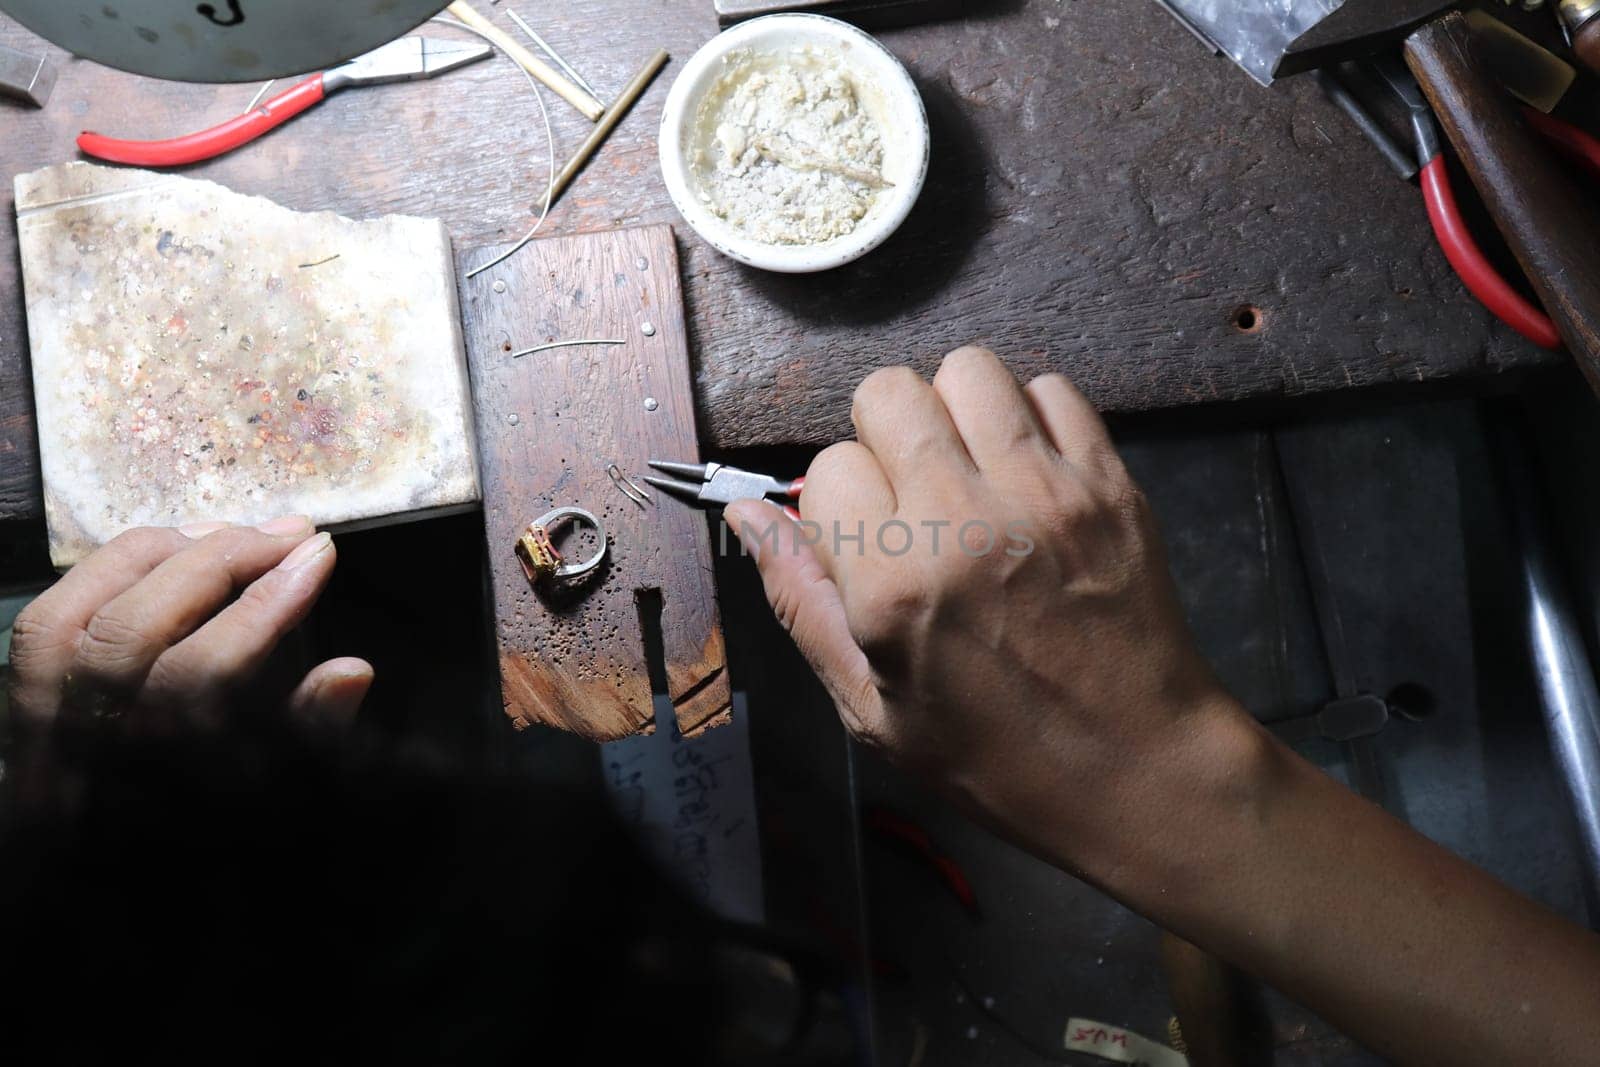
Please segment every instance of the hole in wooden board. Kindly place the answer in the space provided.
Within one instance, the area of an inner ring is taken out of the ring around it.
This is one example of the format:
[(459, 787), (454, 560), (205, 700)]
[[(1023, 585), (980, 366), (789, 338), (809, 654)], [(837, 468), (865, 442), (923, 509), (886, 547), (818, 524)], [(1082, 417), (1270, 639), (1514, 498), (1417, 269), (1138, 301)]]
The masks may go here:
[(1235, 310), (1232, 317), (1232, 323), (1237, 330), (1246, 333), (1257, 333), (1263, 328), (1265, 321), (1265, 314), (1259, 307), (1252, 305), (1243, 305)]
[[(664, 598), (660, 588), (647, 588), (635, 590), (635, 603), (644, 645), (645, 658), (652, 695), (665, 695), (668, 691), (668, 683), (662, 621)], [(668, 730), (669, 737), (676, 728), (675, 718), (671, 725), (659, 722), (656, 728)]]

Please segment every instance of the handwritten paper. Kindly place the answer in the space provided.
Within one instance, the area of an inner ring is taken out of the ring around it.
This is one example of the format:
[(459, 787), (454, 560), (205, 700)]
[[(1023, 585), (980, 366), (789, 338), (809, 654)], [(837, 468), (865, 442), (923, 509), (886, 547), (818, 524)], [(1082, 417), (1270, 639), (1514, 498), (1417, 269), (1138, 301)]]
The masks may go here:
[(695, 898), (723, 919), (759, 925), (765, 917), (759, 835), (744, 694), (734, 693), (734, 721), (691, 740), (679, 735), (671, 701), (657, 695), (656, 733), (603, 745), (601, 754), (606, 786), (615, 810), (626, 824), (633, 827), (657, 862)]
[(1167, 1046), (1120, 1027), (1076, 1017), (1069, 1019), (1063, 1045), (1067, 1050), (1086, 1053), (1110, 1061), (1148, 1067), (1187, 1067), (1187, 1057)]

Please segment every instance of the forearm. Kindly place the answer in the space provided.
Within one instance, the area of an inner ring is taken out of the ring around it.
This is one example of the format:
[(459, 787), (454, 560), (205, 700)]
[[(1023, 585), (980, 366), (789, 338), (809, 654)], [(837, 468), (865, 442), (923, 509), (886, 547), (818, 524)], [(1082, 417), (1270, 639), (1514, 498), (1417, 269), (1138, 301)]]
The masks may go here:
[[(1600, 1046), (1600, 950), (1595, 937), (1534, 906), (1365, 803), (1274, 742), (1222, 693), (1189, 634), (1147, 502), (1134, 484), (1088, 400), (1063, 378), (1048, 375), (1022, 387), (993, 354), (967, 348), (948, 356), (931, 386), (904, 368), (879, 370), (857, 390), (852, 411), (858, 439), (829, 448), (810, 466), (801, 507), (816, 529), (957, 528), (964, 551), (891, 551), (880, 541), (851, 550), (802, 537), (770, 502), (736, 502), (727, 512), (736, 531), (774, 529), (773, 543), (755, 551), (770, 602), (836, 700), (850, 734), (921, 775), (1012, 839), (1093, 882), (1190, 941), (1267, 979), (1384, 1053), (1413, 1063), (1583, 1062)], [(974, 551), (973, 526), (1027, 534), (1004, 552)]]
[(1515, 1062), (1573, 1063), (1588, 1060), (1600, 1046), (1600, 939), (1518, 894), (1367, 802), (1273, 740), (1241, 714), (1231, 713), (1184, 742), (1188, 775), (1176, 776), (1144, 839), (1095, 879), (1132, 908), (1295, 997), (1371, 1047), (1403, 1063), (1500, 1064)]

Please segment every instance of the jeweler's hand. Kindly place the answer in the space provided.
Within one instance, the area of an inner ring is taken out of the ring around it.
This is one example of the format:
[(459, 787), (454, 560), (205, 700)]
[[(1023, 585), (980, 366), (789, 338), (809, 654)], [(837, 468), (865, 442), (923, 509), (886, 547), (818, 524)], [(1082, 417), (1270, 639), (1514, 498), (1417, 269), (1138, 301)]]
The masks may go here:
[(767, 502), (730, 505), (728, 517), (757, 558), (772, 606), (832, 694), (851, 733), (925, 776), (1035, 854), (1087, 878), (1179, 936), (1281, 988), (1385, 1056), (1405, 1064), (1589, 1063), (1600, 1040), (1600, 939), (1519, 896), (1370, 804), (1271, 739), (1217, 684), (1186, 631), (1151, 517), (1091, 406), (1064, 378), (1049, 375), (1022, 388), (992, 354), (966, 348), (947, 357), (931, 388), (907, 369), (877, 372), (857, 392), (854, 415), (859, 441), (824, 451), (808, 473), (798, 526)]
[[(744, 501), (727, 509), (728, 519), (758, 560), (768, 595), (777, 613), (829, 690), (852, 734), (952, 792), (1012, 837), (1076, 868), (1111, 856), (1136, 807), (1150, 807), (1149, 775), (1179, 775), (1216, 740), (1210, 727), (1243, 717), (1197, 652), (1182, 616), (1151, 515), (1091, 405), (1064, 377), (1051, 374), (1022, 387), (993, 353), (968, 348), (947, 356), (931, 386), (907, 368), (877, 371), (856, 392), (853, 417), (859, 439), (822, 452), (808, 472), (801, 508), (807, 525), (794, 526), (771, 504)], [(1053, 826), (1048, 842), (1035, 833)]]
[[(180, 529), (140, 528), (126, 531), (71, 570), (16, 617), (11, 648), (11, 707), (25, 736), (62, 720), (116, 718), (132, 729), (182, 720), (190, 725), (210, 724), (253, 683), (280, 641), (307, 615), (333, 572), (336, 553), (330, 538), (303, 517), (289, 516), (252, 528), (210, 522)], [(321, 664), (307, 674), (290, 697), (290, 710), (318, 722), (350, 718), (374, 680), (371, 666), (359, 659), (340, 659)]]

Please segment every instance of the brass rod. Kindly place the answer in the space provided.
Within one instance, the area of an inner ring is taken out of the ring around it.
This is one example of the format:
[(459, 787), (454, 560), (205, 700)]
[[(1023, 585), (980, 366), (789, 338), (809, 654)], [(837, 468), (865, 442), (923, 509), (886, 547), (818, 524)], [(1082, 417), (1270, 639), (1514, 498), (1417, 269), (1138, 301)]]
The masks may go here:
[(582, 169), (671, 58), (665, 50), (660, 50), (651, 57), (612, 103), (589, 136), (557, 175), (548, 193), (549, 206), (553, 206), (573, 179)]

